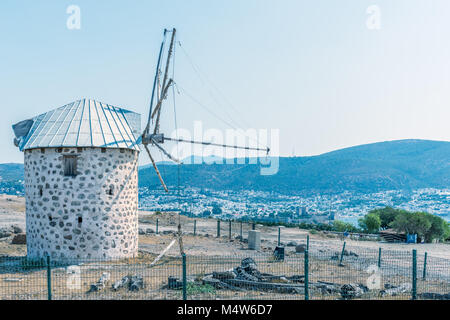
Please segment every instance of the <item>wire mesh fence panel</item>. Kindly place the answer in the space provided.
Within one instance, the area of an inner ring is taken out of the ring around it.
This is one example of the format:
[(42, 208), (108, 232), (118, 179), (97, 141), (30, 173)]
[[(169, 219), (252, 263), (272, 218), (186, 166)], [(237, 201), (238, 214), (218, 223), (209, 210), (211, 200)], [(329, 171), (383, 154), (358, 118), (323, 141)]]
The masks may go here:
[(272, 255), (258, 255), (251, 254), (236, 256), (187, 257), (187, 297), (194, 300), (209, 299), (244, 299), (248, 300), (267, 299), (304, 299), (304, 286), (302, 282), (304, 278), (303, 260), (297, 257), (289, 258), (283, 261), (277, 260)]
[(380, 265), (379, 250), (354, 246), (343, 246), (341, 250), (330, 251), (319, 249), (310, 249), (310, 290), (312, 299), (411, 299), (412, 281), (412, 256), (410, 252), (404, 252), (384, 250)]
[[(192, 235), (214, 237), (220, 236), (220, 238), (230, 238), (230, 224), (231, 226), (231, 238), (236, 239), (242, 235), (243, 240), (248, 238), (248, 231), (253, 230), (253, 223), (235, 220), (227, 220), (218, 220), (214, 218), (208, 219), (188, 219), (182, 215), (183, 232), (187, 235)], [(139, 218), (140, 226), (140, 235), (153, 235), (157, 232), (162, 235), (173, 233), (177, 231), (178, 220), (176, 216), (167, 214), (161, 215), (150, 215)], [(262, 228), (255, 223), (255, 229)]]
[(0, 300), (46, 300), (48, 292), (47, 287), (47, 269), (45, 263), (42, 261), (31, 261), (26, 259), (26, 257), (0, 257)]
[[(248, 239), (248, 234), (250, 230), (253, 230), (253, 224), (250, 222), (242, 222), (242, 231), (243, 239)], [(240, 232), (240, 227), (241, 223), (239, 221), (239, 234)], [(255, 224), (255, 229), (257, 229), (256, 226)]]
[(408, 300), (412, 299), (413, 281), (412, 275), (413, 261), (412, 251), (399, 251), (382, 249), (382, 259), (379, 271), (380, 275), (380, 287), (379, 298), (386, 299), (397, 299)]
[[(217, 237), (227, 239), (240, 239), (241, 231), (241, 222), (237, 221), (229, 220), (216, 220), (215, 231), (210, 235), (211, 230), (205, 230), (199, 235), (205, 234), (205, 232), (209, 234), (209, 236)], [(249, 227), (246, 228), (246, 223), (242, 223), (242, 239), (246, 239), (248, 235), (248, 231), (244, 231)]]
[[(353, 244), (331, 247), (319, 246), (312, 241), (306, 254), (306, 241), (300, 238), (298, 250), (286, 250), (285, 254), (276, 256), (270, 252), (248, 250), (238, 254), (218, 256), (188, 255), (185, 260), (186, 282), (183, 281), (183, 259), (179, 256), (164, 256), (155, 262), (156, 255), (140, 253), (137, 258), (116, 260), (52, 261), (30, 261), (23, 257), (0, 257), (0, 299), (30, 299), (93, 300), (184, 299), (184, 291), (188, 300), (215, 299), (281, 299), (285, 300), (302, 299), (416, 299), (450, 300), (450, 260), (418, 252), (414, 260), (412, 250), (404, 251), (362, 247)], [(413, 261), (417, 263), (413, 279)], [(306, 282), (308, 291), (306, 296), (305, 286)], [(241, 223), (236, 223), (239, 231)]]
[(52, 285), (53, 299), (88, 300), (137, 300), (146, 299), (150, 300), (167, 299), (179, 299), (179, 295), (173, 294), (167, 290), (168, 283), (168, 279), (172, 277), (177, 278), (181, 277), (181, 261), (179, 257), (173, 258), (168, 257), (160, 260), (156, 263), (152, 264), (147, 261), (139, 261), (139, 259), (127, 259), (112, 261), (91, 260), (78, 264), (75, 263), (55, 264), (52, 270)]
[(433, 300), (450, 300), (450, 261), (442, 258), (428, 255), (425, 263), (425, 258), (422, 254), (422, 258), (418, 262), (418, 270), (417, 274), (418, 278), (417, 283), (417, 293), (418, 299)]

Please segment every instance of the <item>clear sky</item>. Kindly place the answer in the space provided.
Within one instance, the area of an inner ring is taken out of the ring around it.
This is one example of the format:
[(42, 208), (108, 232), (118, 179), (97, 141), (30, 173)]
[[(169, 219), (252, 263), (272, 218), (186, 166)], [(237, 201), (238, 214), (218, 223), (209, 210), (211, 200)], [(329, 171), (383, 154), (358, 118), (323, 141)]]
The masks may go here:
[[(295, 149), (295, 155), (314, 155), (344, 147), (380, 141), (412, 138), (448, 141), (450, 136), (450, 42), (448, 38), (450, 27), (450, 2), (446, 0), (372, 0), (330, 0), (290, 1), (240, 0), (120, 1), (104, 0), (40, 1), (0, 0), (0, 91), (2, 115), (0, 119), (0, 162), (23, 162), (23, 156), (13, 145), (12, 124), (85, 97), (124, 107), (143, 114), (147, 113), (157, 56), (164, 28), (177, 27), (178, 38), (189, 57), (205, 76), (201, 81), (180, 47), (176, 52), (175, 79), (179, 85), (224, 120), (229, 117), (243, 128), (280, 128), (280, 154), (290, 156)], [(203, 120), (203, 127), (225, 129), (225, 125), (181, 93), (177, 98), (178, 126), (191, 129), (195, 120)], [(68, 5), (77, 5), (81, 10), (81, 29), (69, 30), (66, 25), (69, 16), (66, 12)], [(370, 5), (377, 5), (380, 11), (380, 30), (369, 29), (366, 23), (370, 15), (366, 11)], [(173, 107), (168, 103), (163, 119), (168, 131), (173, 124)]]

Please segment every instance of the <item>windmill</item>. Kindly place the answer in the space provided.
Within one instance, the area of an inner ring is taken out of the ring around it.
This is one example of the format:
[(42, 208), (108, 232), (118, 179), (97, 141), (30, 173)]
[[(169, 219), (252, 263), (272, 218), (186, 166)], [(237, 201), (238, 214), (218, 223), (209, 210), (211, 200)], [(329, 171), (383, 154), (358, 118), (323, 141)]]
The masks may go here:
[[(143, 145), (151, 161), (157, 175), (165, 191), (169, 192), (168, 188), (165, 183), (159, 171), (155, 161), (150, 152), (149, 146), (154, 146), (158, 149), (171, 160), (181, 165), (181, 160), (175, 158), (161, 146), (167, 141), (215, 146), (226, 148), (242, 149), (246, 150), (263, 151), (269, 153), (270, 148), (257, 148), (233, 145), (219, 144), (210, 142), (198, 141), (166, 137), (160, 130), (160, 118), (164, 100), (166, 99), (170, 87), (175, 84), (174, 79), (168, 77), (170, 64), (173, 54), (176, 36), (176, 30), (174, 27), (172, 30), (164, 29), (164, 37), (160, 48), (156, 71), (153, 86), (150, 104), (150, 108), (147, 123), (143, 132), (138, 141)], [(165, 45), (167, 33), (171, 33), (171, 37), (164, 69), (161, 65), (161, 60)], [(153, 109), (154, 101), (157, 102)]]

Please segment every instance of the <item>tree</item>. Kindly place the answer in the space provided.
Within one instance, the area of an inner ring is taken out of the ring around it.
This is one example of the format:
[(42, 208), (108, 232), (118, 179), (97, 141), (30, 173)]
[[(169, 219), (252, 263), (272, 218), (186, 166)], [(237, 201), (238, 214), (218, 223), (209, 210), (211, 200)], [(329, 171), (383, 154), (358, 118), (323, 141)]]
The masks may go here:
[(444, 234), (444, 237), (443, 237), (445, 241), (450, 241), (450, 223), (446, 223), (446, 228), (445, 228), (446, 230)]
[(205, 217), (209, 217), (211, 215), (211, 211), (207, 210), (203, 211), (202, 215)]
[(441, 240), (445, 240), (446, 236), (446, 235), (449, 231), (448, 228), (448, 223), (443, 219), (441, 217), (430, 214), (427, 214), (427, 217), (431, 224), (430, 228), (426, 231), (424, 235), (426, 243), (427, 242), (431, 242), (435, 239)]
[(216, 205), (214, 205), (212, 209), (212, 214), (214, 215), (218, 215), (222, 213), (222, 210), (220, 206)]
[(379, 215), (375, 213), (370, 213), (365, 216), (365, 217), (358, 220), (359, 226), (365, 231), (363, 232), (372, 233), (376, 233), (379, 231), (381, 224), (381, 219)]
[(389, 226), (395, 219), (398, 214), (402, 212), (406, 212), (403, 210), (395, 209), (391, 207), (387, 207), (383, 208), (380, 208), (369, 211), (369, 214), (375, 214), (379, 216), (381, 221), (380, 220), (381, 224), (380, 227), (384, 229), (389, 227)]
[(404, 232), (407, 234), (416, 234), (422, 238), (431, 227), (431, 223), (427, 216), (427, 213), (423, 212), (417, 212), (411, 213), (406, 211), (398, 214), (395, 219), (390, 225), (399, 232)]
[(357, 230), (352, 224), (343, 222), (343, 221), (342, 221), (337, 220), (333, 221), (333, 230), (337, 231), (338, 232), (356, 232)]

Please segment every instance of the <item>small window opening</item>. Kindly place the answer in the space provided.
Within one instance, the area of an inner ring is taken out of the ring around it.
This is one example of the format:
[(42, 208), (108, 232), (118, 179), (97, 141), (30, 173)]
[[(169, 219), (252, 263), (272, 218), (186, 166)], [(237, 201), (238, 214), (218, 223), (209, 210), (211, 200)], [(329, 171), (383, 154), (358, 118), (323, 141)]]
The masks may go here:
[(77, 174), (77, 160), (78, 160), (77, 156), (67, 155), (65, 155), (63, 159), (64, 161), (64, 176), (68, 176), (75, 177)]
[(53, 216), (49, 215), (49, 221), (52, 221), (52, 217)]
[(82, 222), (82, 217), (78, 217), (78, 223), (81, 224)]
[(40, 149), (42, 154), (46, 153), (45, 152), (45, 148), (42, 148)]
[(114, 193), (114, 186), (112, 185), (111, 184), (107, 190), (107, 195), (108, 195), (112, 196)]
[(43, 188), (41, 187), (39, 187), (39, 196), (42, 197), (43, 195)]

